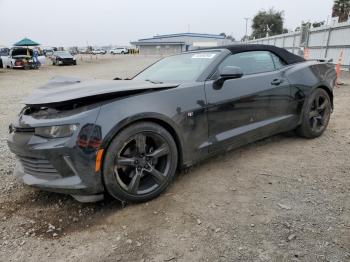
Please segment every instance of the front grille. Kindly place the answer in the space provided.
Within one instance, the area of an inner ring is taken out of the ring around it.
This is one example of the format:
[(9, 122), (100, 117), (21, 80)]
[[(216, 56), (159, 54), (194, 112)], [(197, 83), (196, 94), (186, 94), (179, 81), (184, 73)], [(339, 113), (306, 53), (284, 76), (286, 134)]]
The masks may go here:
[(63, 63), (70, 63), (74, 60), (71, 58), (66, 58), (62, 59)]
[(60, 177), (60, 176), (58, 172), (51, 164), (48, 160), (44, 159), (33, 158), (23, 157), (18, 157), (19, 161), (21, 164), (25, 173), (39, 178), (48, 179), (55, 179)]
[(23, 127), (25, 128), (21, 127), (13, 127), (14, 132), (19, 133), (33, 133), (35, 132), (35, 128)]

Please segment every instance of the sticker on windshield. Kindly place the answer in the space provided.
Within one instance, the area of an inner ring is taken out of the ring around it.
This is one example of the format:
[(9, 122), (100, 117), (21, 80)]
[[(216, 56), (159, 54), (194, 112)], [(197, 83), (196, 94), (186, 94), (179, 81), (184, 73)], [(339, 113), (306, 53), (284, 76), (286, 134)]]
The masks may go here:
[(195, 59), (211, 59), (215, 57), (217, 55), (213, 53), (197, 53), (199, 54), (195, 54), (190, 58)]

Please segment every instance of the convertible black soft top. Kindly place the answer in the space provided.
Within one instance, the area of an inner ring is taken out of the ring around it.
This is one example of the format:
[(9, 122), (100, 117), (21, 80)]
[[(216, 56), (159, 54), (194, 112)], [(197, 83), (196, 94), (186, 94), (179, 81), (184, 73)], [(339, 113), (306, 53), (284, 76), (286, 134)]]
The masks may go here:
[(222, 48), (230, 50), (233, 54), (244, 52), (253, 51), (269, 51), (275, 54), (281, 58), (282, 60), (288, 64), (293, 64), (306, 61), (305, 60), (305, 59), (288, 51), (285, 49), (270, 45), (248, 44), (239, 44), (235, 45), (232, 45), (219, 47), (215, 47), (215, 49), (220, 49)]

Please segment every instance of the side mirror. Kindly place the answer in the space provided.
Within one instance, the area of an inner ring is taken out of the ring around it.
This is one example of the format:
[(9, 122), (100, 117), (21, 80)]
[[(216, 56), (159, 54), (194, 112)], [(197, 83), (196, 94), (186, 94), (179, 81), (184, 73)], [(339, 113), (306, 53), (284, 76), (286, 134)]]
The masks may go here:
[(228, 79), (232, 79), (241, 78), (243, 76), (243, 72), (241, 68), (240, 67), (232, 66), (226, 66), (222, 68), (221, 68), (219, 72), (220, 78), (227, 80)]
[(218, 72), (220, 77), (214, 82), (213, 87), (217, 90), (222, 88), (223, 84), (226, 80), (232, 79), (236, 79), (240, 78), (244, 75), (242, 70), (240, 67), (232, 66), (226, 66), (218, 70), (220, 71)]

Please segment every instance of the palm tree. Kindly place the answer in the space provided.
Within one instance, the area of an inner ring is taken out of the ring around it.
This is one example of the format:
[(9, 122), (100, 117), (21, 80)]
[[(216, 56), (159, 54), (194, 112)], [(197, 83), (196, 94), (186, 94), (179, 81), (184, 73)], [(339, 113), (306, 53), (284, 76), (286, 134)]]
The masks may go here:
[(350, 0), (335, 0), (334, 3), (333, 8), (332, 17), (339, 17), (339, 22), (344, 22), (348, 20), (350, 11)]

